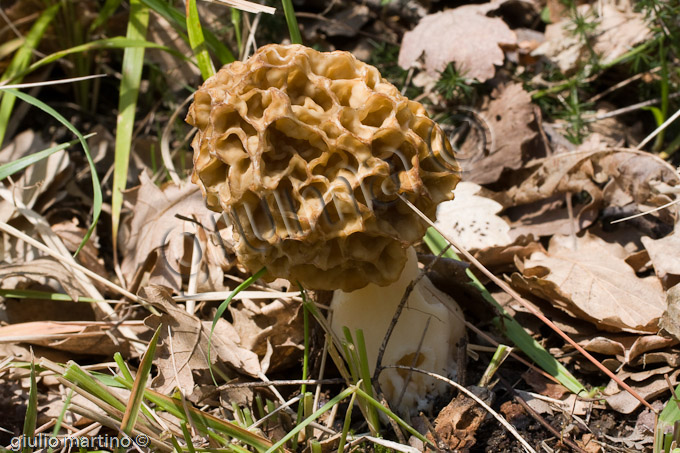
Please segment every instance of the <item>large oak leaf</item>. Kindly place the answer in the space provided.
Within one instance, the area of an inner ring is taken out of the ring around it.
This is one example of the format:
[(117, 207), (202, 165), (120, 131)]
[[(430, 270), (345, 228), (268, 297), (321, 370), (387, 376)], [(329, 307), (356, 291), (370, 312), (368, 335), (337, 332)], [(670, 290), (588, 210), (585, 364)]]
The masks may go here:
[(608, 243), (598, 237), (587, 234), (574, 240), (569, 236), (556, 235), (551, 239), (547, 253), (537, 252), (524, 261), (523, 275), (514, 273), (512, 280), (514, 285), (546, 300), (573, 316), (591, 322), (602, 329), (612, 331), (645, 332), (656, 332), (659, 319), (666, 308), (665, 296), (657, 277), (638, 278), (633, 270), (624, 260), (626, 253), (621, 245)]

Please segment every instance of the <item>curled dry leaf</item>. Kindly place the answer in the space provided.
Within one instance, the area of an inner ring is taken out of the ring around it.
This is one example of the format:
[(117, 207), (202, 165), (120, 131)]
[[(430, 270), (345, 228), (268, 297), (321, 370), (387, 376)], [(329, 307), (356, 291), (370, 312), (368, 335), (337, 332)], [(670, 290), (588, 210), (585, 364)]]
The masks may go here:
[[(542, 160), (528, 177), (519, 184), (503, 192), (497, 193), (494, 198), (507, 208), (519, 209), (525, 205), (525, 211), (530, 212), (537, 208), (531, 204), (560, 203), (561, 213), (555, 214), (554, 207), (544, 209), (541, 214), (523, 220), (520, 214), (517, 227), (525, 225), (518, 233), (525, 234), (532, 232), (538, 235), (548, 235), (548, 230), (542, 224), (553, 221), (551, 231), (566, 234), (572, 229), (564, 200), (565, 193), (579, 194), (585, 191), (589, 196), (589, 202), (582, 204), (580, 209), (575, 209), (573, 227), (577, 232), (593, 223), (601, 208), (631, 206), (634, 212), (646, 211), (651, 207), (659, 206), (672, 200), (670, 194), (662, 193), (659, 188), (667, 186), (676, 187), (680, 184), (680, 178), (668, 163), (648, 153), (629, 150), (606, 149), (602, 150), (557, 154)], [(651, 216), (657, 220), (656, 232), (660, 237), (672, 231), (675, 220), (666, 209)], [(572, 199), (574, 205), (578, 205), (578, 200)]]
[(512, 243), (504, 245), (490, 247), (477, 251), (474, 255), (484, 266), (496, 273), (509, 271), (515, 267), (515, 263), (517, 259), (522, 260), (528, 257), (534, 252), (545, 251), (544, 247), (530, 233), (530, 235), (517, 237)]
[(671, 287), (680, 283), (680, 230), (673, 234), (657, 240), (647, 237), (641, 239), (644, 246), (648, 253), (654, 267), (656, 274), (664, 284), (665, 287)]
[(508, 234), (510, 228), (506, 221), (496, 215), (504, 208), (495, 201), (477, 194), (482, 188), (475, 183), (466, 181), (458, 184), (455, 191), (455, 199), (441, 203), (437, 208), (437, 217), (436, 226), (446, 233), (457, 239), (460, 244), (469, 250), (476, 250), (496, 246), (502, 246), (510, 244), (511, 240)]
[(290, 299), (262, 300), (244, 299), (232, 302), (229, 307), (233, 321), (233, 325), (240, 337), (240, 346), (256, 353), (261, 361), (268, 360), (267, 368), (270, 372), (290, 365), (299, 358), (304, 338), (302, 322), (301, 301)]
[(587, 234), (576, 239), (576, 250), (571, 237), (556, 235), (551, 239), (547, 253), (537, 252), (524, 261), (523, 275), (516, 273), (512, 276), (512, 284), (548, 301), (573, 316), (590, 322), (603, 330), (648, 333), (656, 333), (658, 321), (665, 308), (665, 298), (661, 285), (656, 277), (638, 278), (632, 268), (624, 262), (625, 252), (621, 245), (608, 243), (598, 237)]
[(661, 318), (659, 325), (663, 332), (671, 336), (676, 340), (680, 340), (680, 283), (668, 290), (666, 297), (667, 307)]
[(622, 335), (600, 334), (578, 342), (586, 351), (608, 355), (617, 356), (623, 364), (629, 364), (638, 357), (648, 352), (665, 348), (677, 344), (678, 340), (658, 335)]
[[(181, 289), (183, 277), (188, 277), (191, 272), (192, 255), (193, 247), (198, 245), (200, 264), (196, 267), (199, 272), (199, 290), (223, 290), (222, 283), (224, 272), (230, 268), (233, 261), (231, 259), (230, 230), (219, 215), (207, 209), (197, 186), (187, 183), (180, 186), (167, 184), (159, 188), (150, 179), (145, 172), (140, 177), (141, 185), (128, 192), (129, 199), (134, 205), (131, 216), (126, 221), (125, 237), (119, 242), (123, 245), (121, 270), (130, 279), (127, 283), (134, 290), (138, 285), (144, 272), (150, 271), (149, 283), (168, 286), (177, 291)], [(186, 219), (194, 219), (200, 226), (191, 221)]]
[(517, 44), (515, 34), (502, 19), (487, 17), (487, 13), (497, 8), (496, 2), (481, 5), (468, 5), (425, 16), (413, 30), (404, 34), (398, 61), (399, 65), (406, 69), (416, 65), (424, 53), (424, 69), (432, 75), (444, 70), (449, 62), (455, 63), (458, 71), (466, 77), (476, 79), (482, 82), (492, 78), (495, 72), (494, 65), (502, 65), (504, 61), (504, 53), (501, 46)]
[[(669, 393), (668, 384), (664, 376), (657, 375), (640, 382), (631, 382), (630, 378), (627, 383), (641, 396), (645, 399), (649, 401), (665, 393)], [(608, 405), (613, 409), (620, 413), (629, 414), (638, 409), (641, 405), (640, 401), (635, 398), (628, 391), (618, 391), (618, 392), (605, 398)], [(672, 386), (678, 382), (678, 377), (680, 374), (680, 370), (674, 370), (669, 377)]]
[(25, 288), (33, 283), (49, 286), (52, 280), (56, 280), (62, 287), (54, 287), (54, 292), (62, 292), (62, 288), (73, 300), (78, 300), (78, 297), (87, 294), (72, 273), (65, 269), (63, 265), (56, 261), (50, 258), (39, 258), (25, 264), (10, 264), (0, 265), (0, 287), (6, 289)]
[(595, 30), (590, 34), (592, 38), (587, 46), (581, 37), (573, 31), (574, 23), (573, 17), (567, 17), (556, 23), (548, 25), (545, 32), (545, 42), (534, 51), (533, 55), (544, 55), (550, 59), (565, 73), (570, 73), (576, 70), (582, 62), (589, 58), (590, 52), (588, 45), (592, 46), (593, 52), (598, 55), (600, 64), (607, 64), (626, 53), (637, 44), (650, 38), (651, 34), (642, 14), (635, 12), (630, 7), (626, 12), (609, 3), (602, 5), (600, 18), (596, 16), (598, 7), (594, 5), (580, 5), (577, 9), (577, 13), (586, 20), (597, 24)]
[[(11, 177), (12, 183), (10, 183), (10, 177), (0, 182), (0, 190), (3, 186), (11, 191), (11, 198), (17, 200), (28, 208), (35, 208), (40, 211), (39, 206), (36, 205), (40, 196), (46, 193), (51, 199), (58, 192), (58, 188), (64, 183), (71, 167), (70, 160), (67, 152), (63, 149), (28, 167), (22, 172)], [(4, 148), (0, 152), (0, 163), (10, 162), (48, 148), (51, 146), (30, 129), (19, 134)], [(14, 216), (15, 210), (13, 203), (1, 197), (0, 202), (0, 221), (7, 222)]]
[(137, 321), (116, 324), (90, 321), (86, 322), (72, 322), (38, 321), (15, 324), (0, 327), (0, 343), (26, 343), (36, 346), (43, 346), (70, 353), (107, 356), (111, 356), (117, 352), (127, 356), (131, 353), (130, 344), (122, 338), (120, 334), (112, 334), (116, 327), (122, 326), (139, 331), (144, 327)]
[(463, 170), (463, 179), (480, 184), (491, 184), (497, 181), (505, 169), (517, 170), (531, 158), (544, 157), (545, 149), (538, 137), (538, 122), (530, 96), (519, 83), (506, 85), (481, 111), (480, 118), (485, 124), (484, 128), (487, 132), (487, 146), (473, 135), (460, 145), (459, 159)]
[[(145, 319), (145, 324), (153, 330), (163, 324), (155, 362), (158, 367), (158, 374), (152, 383), (160, 393), (167, 393), (179, 384), (186, 394), (190, 394), (194, 386), (194, 373), (205, 372), (217, 363), (225, 364), (237, 372), (255, 377), (263, 371), (257, 355), (240, 345), (241, 339), (232, 325), (222, 318), (219, 319), (211, 339), (210, 337), (212, 322), (199, 320), (196, 316), (188, 314), (184, 308), (175, 304), (168, 289), (160, 286), (146, 286), (140, 291), (140, 295), (165, 313), (161, 316), (151, 315)], [(208, 351), (209, 341), (211, 341), (210, 355), (211, 363), (208, 363)], [(173, 334), (170, 340), (168, 333), (168, 327)], [(170, 342), (172, 341), (172, 356)]]

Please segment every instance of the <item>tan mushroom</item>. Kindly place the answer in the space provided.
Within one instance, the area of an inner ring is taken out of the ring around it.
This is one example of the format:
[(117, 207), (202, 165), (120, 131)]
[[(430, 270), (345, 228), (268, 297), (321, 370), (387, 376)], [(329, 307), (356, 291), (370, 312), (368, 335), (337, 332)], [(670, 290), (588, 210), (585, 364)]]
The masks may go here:
[[(380, 316), (389, 322), (406, 286), (417, 272), (417, 261), (409, 246), (421, 240), (427, 228), (396, 194), (402, 195), (433, 220), (439, 202), (452, 199), (459, 172), (448, 140), (419, 103), (408, 100), (373, 67), (359, 61), (348, 52), (319, 52), (300, 45), (267, 45), (244, 62), (233, 62), (205, 82), (196, 93), (186, 121), (199, 129), (192, 143), (194, 150), (194, 181), (200, 186), (209, 208), (228, 214), (234, 225), (237, 257), (252, 273), (267, 266), (267, 278), (284, 278), (310, 289), (337, 290), (334, 303), (335, 329), (343, 324), (356, 329), (352, 320), (362, 318), (361, 305), (349, 302), (361, 287), (364, 295), (380, 287), (373, 300), (362, 302), (372, 307), (382, 306)], [(446, 298), (451, 309), (433, 309), (423, 318), (433, 318), (422, 352), (428, 347), (442, 351), (428, 368), (443, 373), (448, 371), (451, 349), (464, 330), (450, 325), (458, 322), (450, 311), (460, 311), (452, 300), (423, 279), (412, 296), (424, 300), (426, 304), (404, 312), (400, 324), (410, 325), (408, 312), (428, 309), (435, 299)], [(415, 343), (406, 354), (404, 347), (385, 357), (394, 363), (414, 352)], [(397, 343), (414, 341), (414, 336), (393, 339), (387, 352)], [(373, 358), (378, 351), (379, 343), (366, 345)], [(399, 280), (410, 253), (409, 271)], [(411, 326), (419, 339), (423, 328)], [(386, 377), (386, 385), (395, 379)]]

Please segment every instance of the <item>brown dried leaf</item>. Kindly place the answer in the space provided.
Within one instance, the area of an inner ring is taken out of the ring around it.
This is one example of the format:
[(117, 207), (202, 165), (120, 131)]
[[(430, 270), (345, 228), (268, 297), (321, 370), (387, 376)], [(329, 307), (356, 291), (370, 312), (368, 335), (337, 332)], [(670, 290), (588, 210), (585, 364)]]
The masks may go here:
[(668, 290), (666, 297), (667, 307), (660, 320), (659, 327), (667, 334), (680, 341), (680, 283)]
[[(595, 54), (599, 55), (599, 61), (604, 64), (612, 62), (639, 43), (644, 41), (650, 37), (651, 33), (642, 14), (635, 12), (629, 7), (623, 10), (617, 9), (613, 4), (605, 3), (601, 10), (602, 14), (598, 19), (595, 15), (597, 6), (589, 5), (582, 5), (578, 7), (578, 13), (582, 16), (593, 21), (598, 20), (596, 28), (591, 34), (592, 38), (589, 42)], [(544, 55), (556, 63), (562, 72), (570, 73), (577, 69), (580, 63), (589, 57), (590, 51), (579, 35), (573, 32), (573, 17), (566, 17), (562, 20), (546, 27), (545, 37), (546, 41), (534, 51), (533, 55)]]
[[(63, 183), (70, 167), (70, 160), (67, 151), (61, 150), (39, 161), (28, 167), (22, 172), (0, 182), (0, 190), (5, 186), (11, 191), (11, 198), (17, 200), (28, 208), (33, 208), (41, 195), (46, 194), (52, 198), (57, 192), (57, 188)], [(30, 130), (26, 130), (15, 137), (12, 142), (0, 151), (0, 163), (9, 162), (45, 149), (50, 147), (50, 144), (42, 140), (39, 135)], [(12, 203), (4, 199), (0, 199), (0, 221), (7, 222), (14, 216), (15, 209)]]
[[(495, 199), (506, 207), (517, 207), (534, 203), (548, 203), (548, 201), (564, 204), (564, 197), (566, 193), (578, 194), (586, 190), (592, 200), (574, 212), (574, 227), (577, 232), (591, 224), (601, 208), (608, 207), (622, 207), (634, 203), (633, 209), (637, 211), (646, 211), (650, 207), (659, 206), (672, 200), (667, 194), (661, 193), (660, 188), (667, 186), (676, 187), (680, 184), (680, 179), (674, 169), (664, 161), (651, 154), (629, 150), (606, 149), (602, 150), (558, 154), (542, 160), (529, 176), (516, 186), (495, 195)], [(516, 220), (522, 225), (521, 216), (525, 214), (531, 216), (526, 221), (526, 228), (521, 229), (518, 233), (525, 234), (532, 232), (545, 235), (547, 231), (542, 224), (546, 222), (556, 222), (553, 227), (559, 225), (570, 228), (565, 207), (559, 215), (552, 213), (552, 209), (545, 209), (544, 216), (529, 215), (536, 208), (528, 205), (524, 214), (516, 215)], [(660, 230), (672, 230), (675, 221), (666, 209), (654, 215), (647, 216), (658, 222)]]
[[(25, 264), (10, 264), (0, 265), (0, 287), (7, 289), (22, 288), (33, 282), (48, 286), (51, 280), (56, 280), (67, 294), (74, 300), (78, 300), (79, 296), (87, 294), (81, 286), (77, 279), (58, 262), (50, 258), (39, 258)], [(56, 292), (60, 292), (60, 288), (54, 288)]]
[(514, 267), (516, 258), (522, 260), (535, 252), (545, 251), (542, 245), (531, 235), (526, 236), (518, 236), (512, 243), (501, 246), (496, 246), (477, 251), (474, 255), (484, 266), (496, 273), (507, 271)]
[(665, 287), (672, 287), (680, 283), (680, 231), (676, 233), (657, 240), (644, 236), (641, 240), (648, 253), (654, 267), (656, 274), (664, 284)]
[[(489, 150), (484, 150), (483, 156), (477, 154), (471, 160), (461, 159), (461, 165), (465, 179), (480, 184), (489, 184), (497, 181), (505, 169), (515, 170), (521, 168), (530, 158), (543, 156), (538, 156), (539, 150), (537, 121), (530, 95), (523, 89), (522, 84), (517, 83), (505, 86), (480, 114), (489, 132)], [(463, 143), (462, 150), (466, 154), (466, 146), (480, 146), (476, 143)]]
[[(15, 324), (0, 327), (0, 343), (27, 343), (32, 345), (43, 346), (72, 353), (81, 354), (111, 356), (116, 352), (120, 352), (127, 356), (130, 352), (130, 344), (126, 341), (113, 340), (121, 336), (110, 333), (120, 324), (114, 324), (103, 322), (70, 322), (38, 321)], [(136, 321), (122, 324), (125, 327), (139, 330), (140, 324)]]
[[(164, 327), (161, 332), (159, 345), (155, 362), (158, 367), (159, 374), (153, 379), (153, 385), (160, 393), (169, 393), (178, 383), (188, 395), (194, 387), (194, 372), (208, 371), (208, 348), (212, 323), (208, 321), (201, 321), (196, 316), (188, 314), (185, 309), (176, 305), (172, 299), (168, 289), (160, 286), (146, 286), (140, 291), (140, 295), (165, 313), (161, 316), (151, 315), (145, 319), (145, 324), (155, 330), (161, 323)], [(211, 338), (210, 358), (213, 366), (217, 363), (225, 364), (240, 373), (255, 377), (262, 371), (257, 354), (240, 346), (241, 339), (232, 325), (220, 317)], [(172, 332), (172, 348), (174, 359), (171, 355), (168, 326)]]
[[(627, 382), (638, 394), (648, 401), (653, 399), (669, 391), (667, 382), (663, 376), (655, 376), (639, 383), (635, 382)], [(627, 391), (620, 391), (605, 398), (609, 406), (618, 412), (625, 414), (630, 414), (640, 407), (641, 403)], [(676, 385), (680, 370), (675, 370), (669, 377), (672, 385)]]
[(433, 75), (444, 70), (449, 62), (454, 62), (458, 71), (468, 77), (483, 82), (493, 77), (495, 72), (494, 65), (502, 65), (504, 61), (504, 53), (500, 46), (516, 44), (516, 35), (500, 18), (487, 18), (486, 13), (498, 7), (493, 2), (485, 5), (467, 5), (426, 16), (418, 24), (413, 30), (404, 34), (398, 61), (399, 65), (406, 69), (415, 66), (424, 52), (424, 65), (427, 72)]
[(465, 181), (458, 184), (455, 191), (455, 200), (441, 202), (437, 209), (437, 219), (436, 224), (439, 229), (457, 239), (458, 242), (468, 250), (475, 250), (498, 246), (504, 246), (510, 244), (511, 240), (508, 234), (510, 228), (506, 221), (496, 215), (503, 209), (502, 205), (477, 193), (483, 188), (472, 182)]
[[(445, 445), (439, 447), (446, 450), (468, 449), (476, 443), (476, 437), (477, 431), (487, 415), (483, 408), (477, 404), (474, 400), (461, 393), (455, 398), (445, 407), (440, 412), (434, 422), (434, 431)], [(488, 399), (493, 396), (487, 389), (479, 387), (471, 387), (468, 389), (483, 399)], [(431, 433), (427, 434), (428, 439), (435, 441)]]
[(556, 306), (573, 316), (589, 321), (604, 330), (648, 333), (657, 331), (657, 323), (665, 308), (665, 297), (657, 277), (638, 278), (632, 268), (625, 263), (625, 251), (620, 245), (608, 243), (598, 237), (587, 234), (576, 239), (577, 250), (572, 249), (572, 237), (556, 235), (551, 239), (547, 253), (537, 252), (524, 261), (524, 275), (512, 274), (512, 284), (552, 302)]
[[(148, 270), (150, 272), (149, 283), (168, 286), (177, 291), (181, 290), (183, 276), (188, 277), (191, 272), (192, 252), (194, 246), (198, 244), (200, 248), (199, 283), (199, 290), (222, 290), (223, 272), (231, 267), (230, 229), (223, 227), (218, 234), (212, 232), (223, 223), (217, 214), (207, 209), (197, 186), (187, 183), (180, 186), (167, 184), (160, 188), (153, 183), (145, 172), (140, 175), (141, 185), (131, 190), (128, 194), (134, 204), (132, 216), (126, 220), (127, 230), (121, 242), (124, 246), (121, 270), (130, 280), (127, 285), (136, 286), (140, 280), (140, 274)], [(200, 223), (196, 240), (196, 226), (186, 218), (193, 219)]]
[(268, 360), (267, 370), (274, 371), (290, 365), (298, 359), (303, 348), (304, 336), (302, 322), (301, 302), (292, 299), (260, 300), (243, 299), (238, 301), (232, 301), (229, 308), (233, 321), (233, 325), (241, 339), (240, 346), (256, 353), (261, 361)]
[(657, 335), (622, 335), (601, 334), (588, 338), (578, 342), (582, 347), (588, 351), (608, 355), (618, 356), (623, 364), (628, 364), (641, 355), (651, 351), (665, 348), (677, 344), (677, 340)]

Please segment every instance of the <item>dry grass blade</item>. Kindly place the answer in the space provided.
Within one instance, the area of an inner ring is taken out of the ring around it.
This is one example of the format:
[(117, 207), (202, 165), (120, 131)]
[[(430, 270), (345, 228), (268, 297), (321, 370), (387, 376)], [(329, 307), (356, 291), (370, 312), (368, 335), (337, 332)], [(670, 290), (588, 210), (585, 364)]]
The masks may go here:
[(636, 392), (585, 350), (556, 325), (537, 310), (506, 283), (501, 280), (492, 273), (464, 248), (460, 246), (457, 242), (440, 231), (429, 218), (422, 213), (405, 198), (399, 195), (400, 199), (415, 212), (429, 225), (437, 231), (454, 247), (474, 265), (504, 291), (523, 306), (527, 310), (547, 325), (599, 369), (654, 413), (659, 412)]
[(253, 13), (258, 13), (275, 14), (276, 8), (267, 6), (252, 2), (244, 0), (206, 0), (214, 3), (218, 3), (243, 11)]
[(25, 242), (59, 261), (67, 266), (70, 266), (82, 272), (89, 277), (99, 282), (125, 297), (135, 302), (142, 303), (141, 299), (123, 288), (93, 272), (81, 265), (71, 261), (72, 257), (67, 258), (47, 247), (43, 244), (4, 222), (0, 222), (0, 230), (1, 230)]

